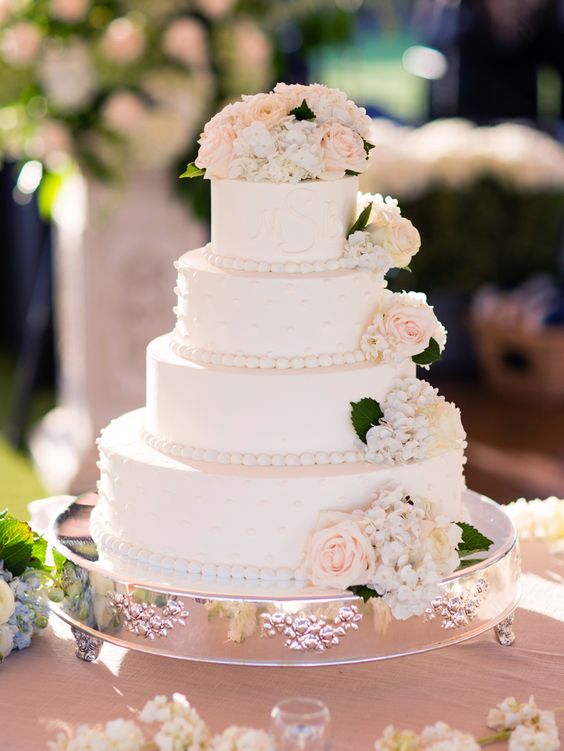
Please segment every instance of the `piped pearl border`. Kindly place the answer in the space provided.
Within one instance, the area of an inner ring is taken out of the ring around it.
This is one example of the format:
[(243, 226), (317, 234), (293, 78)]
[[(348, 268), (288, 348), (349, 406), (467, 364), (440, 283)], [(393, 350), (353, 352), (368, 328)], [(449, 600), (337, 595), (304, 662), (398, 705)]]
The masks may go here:
[[(159, 553), (133, 545), (107, 531), (99, 518), (100, 510), (99, 506), (91, 513), (90, 528), (90, 533), (97, 546), (98, 550), (112, 556), (127, 558), (140, 565), (147, 565), (181, 574), (200, 575), (212, 577), (253, 580), (276, 581), (305, 580), (298, 572), (286, 567), (278, 568), (206, 563), (163, 555)], [(104, 495), (100, 493), (100, 502), (104, 500)]]
[(324, 260), (309, 262), (274, 262), (258, 261), (251, 259), (236, 258), (214, 254), (211, 250), (205, 249), (203, 256), (207, 263), (218, 268), (229, 269), (251, 272), (266, 272), (296, 274), (318, 273), (343, 269), (353, 269), (359, 266), (353, 258), (344, 258)]
[(324, 452), (293, 454), (273, 454), (233, 453), (187, 447), (156, 436), (144, 429), (140, 431), (142, 440), (152, 449), (171, 457), (176, 458), (238, 466), (303, 466), (353, 464), (366, 460), (364, 452), (353, 450), (345, 452)]
[(306, 368), (310, 369), (322, 367), (339, 366), (363, 362), (367, 359), (365, 353), (360, 349), (350, 352), (330, 354), (298, 356), (292, 357), (275, 357), (222, 353), (205, 350), (201, 348), (194, 348), (183, 342), (179, 333), (175, 332), (170, 336), (170, 346), (172, 351), (181, 358), (201, 363), (251, 369), (274, 369), (283, 370), (292, 369), (297, 370)]

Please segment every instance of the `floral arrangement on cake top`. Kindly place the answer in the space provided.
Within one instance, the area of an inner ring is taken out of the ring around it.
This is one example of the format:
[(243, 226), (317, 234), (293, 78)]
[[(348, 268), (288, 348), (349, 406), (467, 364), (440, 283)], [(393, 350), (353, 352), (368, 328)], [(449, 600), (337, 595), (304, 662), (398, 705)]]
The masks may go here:
[(370, 150), (374, 147), (368, 139), (372, 122), (364, 109), (348, 99), (344, 92), (318, 84), (307, 85), (278, 83), (272, 92), (243, 97), (238, 101), (227, 105), (207, 123), (199, 140), (200, 148), (195, 162), (189, 164), (182, 178), (203, 175), (208, 178), (276, 182), (298, 182), (304, 180), (335, 180), (350, 175), (357, 175), (367, 170)]
[(348, 266), (369, 269), (384, 275), (391, 268), (407, 268), (411, 260), (420, 248), (421, 239), (418, 231), (409, 219), (403, 217), (397, 200), (389, 196), (384, 197), (380, 194), (358, 193), (358, 218), (348, 232), (344, 248), (344, 254)]
[(395, 293), (384, 289), (380, 304), (371, 323), (361, 337), (360, 348), (368, 360), (380, 363), (398, 362), (410, 357), (415, 363), (426, 367), (440, 358), (446, 343), (446, 330), (438, 320), (432, 308), (427, 302), (424, 293), (407, 292)]
[(399, 464), (426, 459), (453, 450), (463, 450), (466, 446), (466, 434), (462, 425), (459, 409), (441, 395), (428, 382), (414, 378), (397, 378), (381, 402), (369, 397), (351, 403), (351, 420), (357, 436), (366, 447), (365, 459), (369, 462), (383, 464)]

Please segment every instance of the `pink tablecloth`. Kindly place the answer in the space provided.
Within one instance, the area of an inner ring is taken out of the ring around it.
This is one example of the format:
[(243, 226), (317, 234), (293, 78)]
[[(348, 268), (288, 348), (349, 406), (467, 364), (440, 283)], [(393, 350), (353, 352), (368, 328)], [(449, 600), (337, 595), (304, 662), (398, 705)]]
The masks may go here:
[[(267, 727), (271, 706), (283, 697), (301, 695), (321, 698), (328, 704), (334, 717), (335, 751), (359, 751), (372, 748), (373, 741), (387, 723), (417, 729), (440, 718), (455, 726), (482, 735), (487, 732), (484, 723), (487, 709), (508, 695), (525, 698), (533, 693), (542, 709), (564, 705), (564, 556), (550, 556), (543, 542), (523, 544), (524, 596), (515, 621), (517, 640), (511, 649), (497, 644), (492, 633), (459, 646), (401, 659), (370, 664), (319, 668), (251, 668), (190, 663), (129, 652), (106, 644), (97, 663), (86, 664), (74, 658), (74, 642), (66, 625), (54, 620), (45, 635), (32, 648), (11, 656), (0, 668), (0, 751), (40, 751), (61, 730), (71, 730), (81, 723), (91, 723), (128, 715), (156, 693), (184, 692), (215, 731), (233, 723)], [(564, 716), (559, 714), (560, 732), (564, 740)]]

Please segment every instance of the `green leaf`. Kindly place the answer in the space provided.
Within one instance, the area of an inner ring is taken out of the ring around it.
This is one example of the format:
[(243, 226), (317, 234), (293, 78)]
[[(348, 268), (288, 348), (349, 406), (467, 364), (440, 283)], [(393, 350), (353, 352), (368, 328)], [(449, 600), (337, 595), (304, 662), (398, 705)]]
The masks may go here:
[(366, 442), (366, 435), (370, 428), (378, 424), (383, 415), (383, 413), (378, 402), (372, 398), (364, 398), (357, 402), (351, 402), (352, 411), (351, 412), (351, 418), (354, 429), (361, 441)]
[(484, 559), (478, 559), (475, 558), (471, 559), (467, 559), (461, 560), (459, 565), (457, 569), (456, 568), (457, 571), (465, 569), (477, 563), (479, 563)]
[(441, 351), (438, 342), (433, 338), (431, 338), (429, 344), (426, 349), (422, 352), (411, 357), (414, 362), (419, 365), (427, 365), (435, 362), (441, 359)]
[(315, 114), (310, 108), (305, 99), (303, 99), (302, 103), (297, 107), (291, 110), (289, 114), (294, 116), (298, 121), (311, 120), (315, 119)]
[(364, 585), (356, 585), (349, 587), (349, 591), (350, 591), (357, 596), (362, 598), (365, 603), (372, 598), (376, 598), (381, 597), (376, 591)]
[(28, 565), (31, 557), (34, 545), (34, 538), (32, 530), (27, 523), (19, 521), (9, 516), (3, 516), (0, 522), (0, 560), (3, 560), (5, 569), (9, 570), (14, 576), (19, 576), (25, 569)]
[(348, 169), (344, 171), (347, 176), (357, 176), (361, 174), (361, 173), (353, 171), (353, 170)]
[(178, 176), (181, 178), (192, 178), (201, 176), (205, 175), (205, 169), (200, 168), (196, 166), (195, 162), (192, 162), (187, 165), (185, 172)]
[(368, 155), (373, 148), (375, 148), (375, 145), (371, 143), (364, 139), (363, 138), (364, 149), (367, 155)]
[(372, 207), (372, 202), (365, 207), (347, 233), (347, 237), (357, 231), (361, 231), (365, 229), (368, 223)]
[(462, 539), (457, 548), (457, 552), (460, 558), (475, 554), (475, 553), (488, 551), (494, 542), (481, 533), (473, 526), (465, 522), (456, 522), (462, 531)]

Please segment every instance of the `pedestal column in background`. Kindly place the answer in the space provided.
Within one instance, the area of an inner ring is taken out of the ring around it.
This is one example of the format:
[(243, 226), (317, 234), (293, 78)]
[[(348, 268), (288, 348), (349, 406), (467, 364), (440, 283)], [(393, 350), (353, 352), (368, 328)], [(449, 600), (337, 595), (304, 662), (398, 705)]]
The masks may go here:
[(169, 174), (163, 173), (138, 174), (121, 187), (107, 185), (77, 176), (66, 182), (53, 213), (56, 229), (56, 315), (59, 367), (57, 407), (46, 416), (34, 431), (31, 441), (32, 455), (49, 492), (80, 492), (94, 487), (97, 477), (95, 439), (101, 429), (114, 417), (143, 405), (145, 400), (145, 348), (150, 340), (173, 327), (175, 270), (173, 263), (182, 253), (205, 243), (205, 230), (171, 192)]

